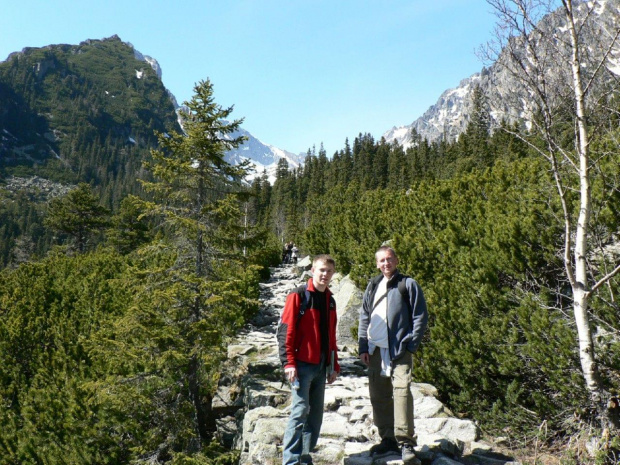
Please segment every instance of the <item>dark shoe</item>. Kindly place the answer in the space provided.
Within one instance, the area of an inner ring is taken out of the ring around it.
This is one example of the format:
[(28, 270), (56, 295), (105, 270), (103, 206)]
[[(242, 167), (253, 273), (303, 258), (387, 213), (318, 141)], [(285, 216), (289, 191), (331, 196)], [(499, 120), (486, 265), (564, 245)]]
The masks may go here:
[(370, 455), (376, 458), (394, 454), (398, 454), (400, 452), (398, 444), (394, 438), (383, 438), (380, 443), (375, 445), (371, 447), (370, 451)]
[(421, 461), (416, 457), (414, 452), (413, 445), (409, 444), (402, 444), (402, 460), (404, 465), (421, 465)]

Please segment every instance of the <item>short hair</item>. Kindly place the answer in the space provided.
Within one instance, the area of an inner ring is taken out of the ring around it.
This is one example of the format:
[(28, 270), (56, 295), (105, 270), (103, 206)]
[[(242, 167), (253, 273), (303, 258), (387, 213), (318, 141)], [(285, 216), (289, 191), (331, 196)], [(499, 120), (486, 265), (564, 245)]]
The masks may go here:
[(323, 261), (324, 263), (332, 265), (335, 270), (335, 261), (330, 255), (326, 254), (319, 254), (321, 255), (316, 255), (313, 259), (312, 264), (313, 268), (317, 261)]
[(375, 257), (377, 257), (377, 254), (381, 252), (391, 252), (392, 255), (396, 258), (398, 258), (396, 253), (394, 249), (390, 246), (386, 245), (383, 245), (377, 249), (375, 253)]

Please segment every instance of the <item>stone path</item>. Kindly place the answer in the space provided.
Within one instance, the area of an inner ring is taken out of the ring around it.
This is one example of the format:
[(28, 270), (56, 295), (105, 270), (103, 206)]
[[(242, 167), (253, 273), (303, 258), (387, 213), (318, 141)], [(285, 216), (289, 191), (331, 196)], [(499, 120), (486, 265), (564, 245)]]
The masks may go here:
[[(273, 269), (271, 281), (261, 284), (261, 312), (228, 348), (229, 361), (223, 368), (218, 392), (214, 402), (214, 409), (223, 417), (218, 423), (218, 431), (225, 443), (241, 450), (240, 465), (268, 465), (281, 463), (282, 438), (288, 415), (290, 388), (284, 381), (277, 351), (275, 330), (287, 293), (306, 280), (308, 276), (301, 276), (306, 265), (302, 260), (297, 267), (287, 266)], [(326, 388), (324, 421), (318, 445), (312, 455), (315, 465), (397, 465), (403, 463), (397, 455), (373, 461), (366, 451), (380, 439), (373, 424), (365, 369), (354, 353), (344, 351), (339, 353), (341, 373), (337, 381)], [(447, 408), (436, 398), (437, 392), (433, 385), (414, 383), (412, 389), (415, 401), (415, 425), (418, 438), (417, 456), (426, 464), (445, 465), (465, 463), (469, 464), (496, 465), (511, 463), (511, 459), (493, 453), (491, 445), (477, 441), (477, 428), (472, 421), (455, 418)], [(339, 282), (342, 277), (336, 277), (330, 287), (334, 293), (340, 315)]]

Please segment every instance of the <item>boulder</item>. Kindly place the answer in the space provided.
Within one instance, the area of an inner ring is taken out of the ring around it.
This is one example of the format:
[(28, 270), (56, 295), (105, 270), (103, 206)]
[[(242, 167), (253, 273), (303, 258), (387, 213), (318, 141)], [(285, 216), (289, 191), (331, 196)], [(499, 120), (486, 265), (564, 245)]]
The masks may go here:
[(332, 289), (336, 303), (338, 318), (337, 337), (339, 348), (353, 353), (357, 351), (357, 330), (359, 319), (359, 314), (362, 304), (363, 293), (357, 287), (350, 277), (346, 276), (339, 281), (336, 291)]

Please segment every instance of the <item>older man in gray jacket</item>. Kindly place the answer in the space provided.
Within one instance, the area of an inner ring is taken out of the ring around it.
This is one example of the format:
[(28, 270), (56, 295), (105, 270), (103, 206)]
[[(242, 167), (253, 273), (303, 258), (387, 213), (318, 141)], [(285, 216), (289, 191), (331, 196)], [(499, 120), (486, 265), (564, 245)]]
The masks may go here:
[(368, 367), (370, 397), (373, 410), (373, 417), (381, 438), (381, 443), (372, 447), (370, 451), (373, 457), (387, 456), (396, 453), (401, 453), (404, 465), (412, 465), (421, 462), (415, 457), (413, 449), (416, 445), (413, 417), (413, 398), (410, 390), (412, 363), (412, 355), (420, 344), (427, 325), (428, 315), (426, 304), (422, 290), (415, 280), (398, 272), (398, 259), (394, 250), (388, 246), (381, 246), (375, 254), (377, 268), (382, 272), (370, 281), (364, 294), (358, 329), (360, 358)]

